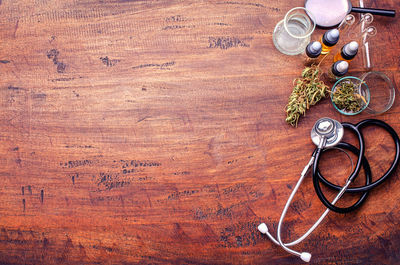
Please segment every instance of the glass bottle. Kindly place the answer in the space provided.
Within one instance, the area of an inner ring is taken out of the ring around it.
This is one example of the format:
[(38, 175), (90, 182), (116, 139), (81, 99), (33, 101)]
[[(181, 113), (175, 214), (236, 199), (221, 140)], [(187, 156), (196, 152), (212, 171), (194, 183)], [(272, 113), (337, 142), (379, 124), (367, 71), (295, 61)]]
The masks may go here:
[(327, 54), (336, 44), (339, 40), (339, 30), (337, 29), (331, 29), (333, 30), (326, 31), (321, 38), (322, 50), (321, 54)]
[(353, 41), (343, 46), (341, 50), (336, 54), (334, 58), (334, 62), (336, 62), (340, 60), (343, 60), (349, 62), (354, 59), (355, 56), (357, 55), (359, 46), (357, 42), (355, 41)]
[(328, 73), (328, 77), (330, 81), (335, 81), (343, 76), (348, 72), (349, 64), (347, 61), (340, 60), (331, 65), (333, 66), (329, 68)]
[(319, 41), (316, 41), (309, 43), (306, 47), (304, 55), (305, 59), (304, 65), (309, 66), (313, 64), (317, 64), (320, 60), (321, 50), (322, 52), (322, 46), (320, 42)]

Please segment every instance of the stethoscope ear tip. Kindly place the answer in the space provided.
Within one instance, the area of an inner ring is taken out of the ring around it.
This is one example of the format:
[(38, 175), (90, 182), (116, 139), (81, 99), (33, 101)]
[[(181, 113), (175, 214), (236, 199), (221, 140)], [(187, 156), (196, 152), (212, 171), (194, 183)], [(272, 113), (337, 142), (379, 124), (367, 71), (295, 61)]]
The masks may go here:
[(262, 234), (266, 234), (268, 232), (268, 228), (266, 224), (265, 223), (261, 223), (258, 227), (258, 229)]
[[(268, 234), (268, 228), (266, 224), (265, 223), (261, 223), (257, 228), (262, 234), (267, 234), (270, 238), (272, 240), (277, 244), (282, 246), (285, 248), (282, 242), (277, 242), (272, 236)], [(307, 252), (303, 252), (301, 253), (292, 251), (290, 253), (298, 255), (300, 255), (300, 257), (303, 261), (308, 262), (311, 260), (311, 254)]]
[(300, 257), (303, 261), (308, 262), (311, 260), (311, 254), (307, 252), (302, 252)]

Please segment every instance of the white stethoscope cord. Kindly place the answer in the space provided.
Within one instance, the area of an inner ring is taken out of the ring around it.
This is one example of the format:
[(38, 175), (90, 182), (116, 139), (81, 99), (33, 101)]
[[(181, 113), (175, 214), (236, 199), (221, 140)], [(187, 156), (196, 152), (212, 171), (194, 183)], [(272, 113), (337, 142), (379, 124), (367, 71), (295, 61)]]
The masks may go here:
[[(258, 230), (262, 233), (267, 235), (275, 244), (280, 245), (283, 249), (292, 254), (300, 257), (304, 262), (309, 262), (311, 258), (311, 254), (307, 252), (303, 252), (301, 253), (288, 248), (288, 246), (292, 246), (298, 244), (310, 235), (318, 226), (330, 211), (330, 209), (325, 210), (325, 211), (309, 230), (302, 236), (296, 240), (292, 242), (288, 243), (283, 243), (281, 237), (281, 228), (288, 209), (290, 206), (292, 200), (301, 184), (314, 162), (314, 156), (312, 156), (310, 160), (303, 170), (299, 179), (297, 183), (287, 201), (280, 218), (277, 229), (277, 240), (268, 232), (267, 224), (263, 223), (258, 226)], [(337, 195), (332, 202), (333, 205), (339, 200), (349, 186), (351, 181), (347, 180), (345, 184)]]
[(292, 200), (305, 177), (306, 176), (309, 169), (312, 165), (314, 161), (314, 156), (312, 156), (309, 162), (305, 168), (303, 170), (300, 178), (292, 192), (283, 210), (278, 224), (277, 233), (277, 238), (279, 243), (282, 247), (284, 249), (291, 254), (299, 256), (303, 261), (309, 262), (311, 258), (311, 254), (306, 252), (302, 252), (302, 253), (295, 251), (289, 248), (282, 242), (281, 235), (281, 227), (285, 216), (290, 205)]

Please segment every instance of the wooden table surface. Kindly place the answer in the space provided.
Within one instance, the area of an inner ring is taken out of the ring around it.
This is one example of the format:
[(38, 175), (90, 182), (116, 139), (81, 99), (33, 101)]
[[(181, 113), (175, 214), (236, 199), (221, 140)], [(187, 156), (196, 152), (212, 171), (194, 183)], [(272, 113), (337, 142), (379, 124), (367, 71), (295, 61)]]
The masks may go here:
[[(285, 123), (285, 106), (292, 89), (293, 79), (299, 76), (303, 68), (301, 56), (285, 56), (276, 50), (272, 41), (273, 28), (291, 7), (304, 5), (302, 0), (285, 1), (163, 0), (70, 0), (60, 1), (38, 0), (1, 0), (0, 5), (0, 179), (0, 264), (302, 264), (301, 260), (285, 252), (257, 231), (259, 222), (266, 222), (274, 234), (283, 207), (314, 147), (309, 137), (311, 128), (317, 119), (326, 116), (353, 123), (369, 118), (378, 118), (388, 123), (400, 132), (400, 104), (396, 100), (390, 111), (378, 116), (365, 113), (352, 117), (340, 115), (327, 98), (310, 109), (295, 129)], [(367, 202), (360, 210), (344, 215), (331, 213), (312, 235), (293, 249), (312, 252), (312, 264), (400, 264), (400, 183), (398, 169), (389, 181), (371, 192)], [(385, 72), (396, 85), (400, 78), (400, 21), (396, 18), (374, 17), (378, 35), (370, 41), (374, 70)], [(316, 196), (309, 175), (300, 189), (288, 214), (283, 231), (283, 240), (288, 241), (302, 235), (325, 209)], [(379, 128), (365, 128), (366, 152), (375, 180), (387, 169), (394, 156), (393, 143), (389, 135)], [(332, 151), (321, 164), (321, 170), (328, 177), (342, 184), (350, 170), (350, 162), (340, 151)], [(395, 0), (368, 1), (366, 6), (400, 10), (400, 2)], [(350, 74), (359, 76), (363, 69), (360, 55), (351, 64)], [(345, 196), (341, 205), (349, 205), (356, 197)], [(324, 31), (317, 29), (312, 38), (317, 40)], [(349, 132), (344, 139), (354, 142)], [(363, 174), (357, 182), (363, 183)]]

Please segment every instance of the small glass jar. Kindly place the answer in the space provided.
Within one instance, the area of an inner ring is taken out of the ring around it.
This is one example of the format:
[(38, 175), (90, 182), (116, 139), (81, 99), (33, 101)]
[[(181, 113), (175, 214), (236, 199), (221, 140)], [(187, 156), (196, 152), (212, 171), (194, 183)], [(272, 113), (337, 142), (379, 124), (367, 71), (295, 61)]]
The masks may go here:
[(297, 7), (288, 11), (284, 19), (277, 23), (274, 30), (273, 35), (273, 42), (276, 48), (282, 53), (289, 55), (296, 55), (300, 54), (304, 52), (305, 48), (310, 41), (311, 36), (316, 26), (313, 18), (311, 13), (307, 12), (305, 8), (301, 7)]
[(370, 103), (365, 111), (371, 114), (375, 114), (376, 115), (381, 114), (385, 112), (391, 108), (394, 102), (395, 98), (395, 88), (393, 83), (389, 77), (385, 74), (381, 72), (371, 71), (372, 72), (367, 72), (363, 74), (360, 78), (363, 82), (367, 84), (369, 88), (371, 96)]

